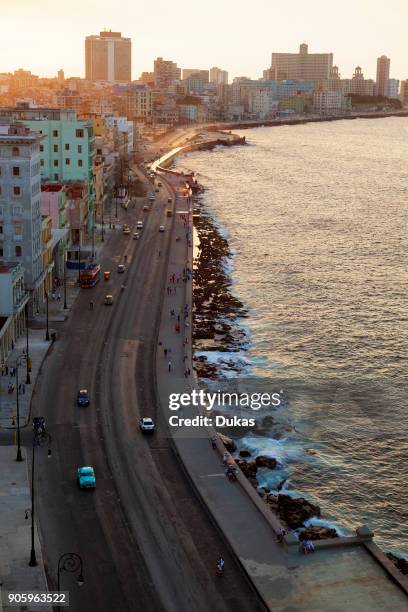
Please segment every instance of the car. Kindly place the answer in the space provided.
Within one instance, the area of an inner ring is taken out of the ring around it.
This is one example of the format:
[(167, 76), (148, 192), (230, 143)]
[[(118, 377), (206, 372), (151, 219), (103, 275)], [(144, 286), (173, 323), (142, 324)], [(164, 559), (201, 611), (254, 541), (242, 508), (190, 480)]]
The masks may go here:
[(86, 389), (82, 389), (78, 391), (77, 400), (77, 405), (83, 407), (89, 406), (90, 405), (90, 401), (88, 392)]
[(104, 303), (106, 305), (113, 305), (113, 296), (109, 294), (105, 296)]
[(131, 231), (130, 233), (130, 228), (128, 227), (124, 229), (123, 230), (123, 234), (126, 235), (130, 235)]
[(125, 268), (124, 264), (118, 264), (117, 268), (117, 272), (119, 273), (123, 273), (125, 272)]
[(133, 238), (134, 240), (138, 240), (140, 238), (140, 234), (138, 232), (134, 232), (133, 234)]
[(172, 203), (172, 198), (170, 197), (168, 197), (168, 201), (167, 199), (168, 203)]
[(122, 225), (122, 229), (123, 231), (127, 229), (129, 229), (129, 225), (125, 223), (125, 224)]
[(96, 479), (94, 470), (92, 466), (84, 466), (77, 469), (77, 478), (78, 484), (81, 489), (94, 489), (96, 486)]
[(160, 182), (157, 183), (158, 187), (162, 187), (162, 182), (158, 181)]
[(149, 207), (146, 205), (143, 206), (143, 211), (149, 211)]
[(143, 221), (138, 221), (137, 224), (137, 229), (143, 229)]
[(151, 202), (154, 202), (155, 198), (154, 194), (153, 196), (152, 194), (149, 198), (150, 203)]
[(158, 187), (155, 189), (156, 194), (157, 193), (159, 193), (159, 191), (160, 191)]
[(164, 225), (160, 225), (159, 228), (159, 232), (163, 232), (165, 231), (165, 227)]
[(152, 419), (148, 417), (144, 417), (139, 420), (139, 427), (143, 433), (153, 433), (155, 429), (155, 425), (153, 420)]

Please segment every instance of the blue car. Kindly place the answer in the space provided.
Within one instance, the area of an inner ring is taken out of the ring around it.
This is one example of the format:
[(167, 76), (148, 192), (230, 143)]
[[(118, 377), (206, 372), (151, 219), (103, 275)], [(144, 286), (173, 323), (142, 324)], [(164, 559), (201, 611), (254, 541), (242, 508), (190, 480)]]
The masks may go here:
[(88, 489), (92, 488), (92, 489), (96, 487), (96, 480), (94, 471), (93, 467), (89, 466), (86, 466), (78, 468), (77, 473), (77, 478), (80, 489)]
[(87, 389), (83, 389), (78, 392), (77, 401), (77, 405), (81, 407), (86, 407), (90, 405), (90, 401)]

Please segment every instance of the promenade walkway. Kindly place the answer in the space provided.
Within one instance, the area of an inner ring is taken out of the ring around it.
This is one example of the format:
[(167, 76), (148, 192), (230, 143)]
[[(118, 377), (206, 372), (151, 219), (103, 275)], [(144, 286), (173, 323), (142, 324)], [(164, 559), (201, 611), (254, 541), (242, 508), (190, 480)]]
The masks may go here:
[[(221, 455), (211, 448), (208, 431), (203, 427), (169, 427), (169, 435), (193, 485), (204, 502), (268, 608), (275, 611), (334, 611), (341, 612), (408, 611), (408, 600), (403, 590), (392, 581), (387, 573), (362, 544), (357, 544), (321, 550), (309, 555), (301, 554), (296, 545), (288, 549), (276, 541), (275, 533), (255, 503), (239, 483), (230, 483), (225, 476)], [(176, 412), (169, 411), (169, 397), (171, 393), (188, 393), (197, 386), (194, 376), (185, 374), (187, 368), (192, 372), (191, 353), (191, 310), (192, 292), (191, 281), (182, 283), (183, 269), (192, 265), (191, 224), (192, 218), (190, 210), (187, 240), (183, 218), (179, 213), (188, 209), (187, 199), (181, 195), (182, 178), (165, 177), (178, 192), (173, 234), (168, 269), (169, 290), (165, 291), (157, 355), (157, 376), (160, 405), (167, 422), (170, 416), (193, 417), (200, 413), (191, 405)], [(214, 550), (214, 564), (223, 547), (223, 539), (220, 534), (220, 550)], [(181, 331), (176, 331), (177, 315), (181, 318)], [(186, 303), (188, 313), (187, 326), (183, 325)], [(176, 234), (184, 239), (175, 241)], [(173, 275), (177, 282), (172, 282)]]

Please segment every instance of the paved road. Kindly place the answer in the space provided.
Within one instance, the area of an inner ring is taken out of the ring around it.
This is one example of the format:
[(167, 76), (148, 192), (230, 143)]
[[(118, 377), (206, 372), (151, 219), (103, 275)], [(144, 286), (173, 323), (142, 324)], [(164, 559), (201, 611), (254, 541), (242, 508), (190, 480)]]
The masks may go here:
[[(169, 193), (157, 198), (149, 213), (131, 209), (126, 214), (131, 226), (144, 217), (145, 224), (140, 241), (124, 236), (120, 230), (112, 234), (102, 256), (102, 268), (112, 270), (112, 279), (90, 290), (83, 290), (73, 309), (69, 322), (61, 326), (62, 337), (55, 344), (39, 378), (33, 401), (33, 415), (44, 415), (53, 438), (53, 457), (48, 461), (41, 448), (37, 453), (37, 505), (41, 536), (45, 547), (45, 563), (50, 577), (55, 579), (59, 554), (75, 551), (83, 557), (85, 585), (77, 588), (75, 575), (62, 574), (62, 586), (71, 590), (72, 609), (76, 612), (143, 610), (206, 611), (211, 610), (258, 610), (258, 605), (241, 571), (227, 554), (228, 574), (218, 581), (212, 568), (219, 551), (221, 537), (192, 493), (174, 456), (165, 434), (161, 435), (161, 415), (156, 415), (155, 380), (155, 358), (156, 336), (166, 272), (166, 251), (170, 248), (173, 218), (164, 216)], [(75, 482), (75, 471), (78, 465), (94, 465), (98, 487), (94, 492), (79, 491)], [(159, 433), (150, 439), (143, 437), (136, 427), (140, 415), (158, 416)], [(92, 405), (88, 408), (75, 407), (75, 394), (80, 387), (89, 388)], [(119, 291), (124, 277), (114, 271), (127, 253), (126, 291)], [(111, 308), (102, 304), (106, 292), (113, 293), (115, 301)], [(95, 304), (93, 312), (88, 309), (91, 296)], [(167, 225), (164, 233), (157, 232), (160, 224)]]

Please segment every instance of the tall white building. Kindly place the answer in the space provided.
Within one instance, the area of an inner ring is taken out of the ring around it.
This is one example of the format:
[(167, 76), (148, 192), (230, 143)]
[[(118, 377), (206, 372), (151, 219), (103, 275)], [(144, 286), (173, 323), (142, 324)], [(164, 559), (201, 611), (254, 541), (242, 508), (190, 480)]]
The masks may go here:
[(387, 96), (390, 98), (398, 98), (399, 92), (400, 81), (398, 79), (390, 78), (388, 82), (388, 87)]
[(210, 69), (210, 82), (219, 85), (223, 85), (228, 84), (228, 72), (217, 67), (214, 67)]
[(43, 290), (42, 285), (44, 278), (42, 251), (41, 181), (40, 176), (40, 143), (43, 137), (38, 133), (32, 132), (21, 124), (9, 123), (11, 124), (0, 124), (0, 260), (7, 264), (21, 264), (24, 270), (25, 287), (30, 290), (34, 304), (40, 304), (43, 300)]
[(313, 110), (319, 114), (328, 115), (337, 113), (348, 108), (350, 103), (350, 98), (345, 98), (341, 92), (337, 91), (318, 90), (313, 93)]
[(99, 36), (87, 36), (85, 42), (85, 78), (90, 81), (100, 81), (112, 83), (131, 82), (131, 38), (123, 38), (120, 32), (108, 31), (100, 32)]

